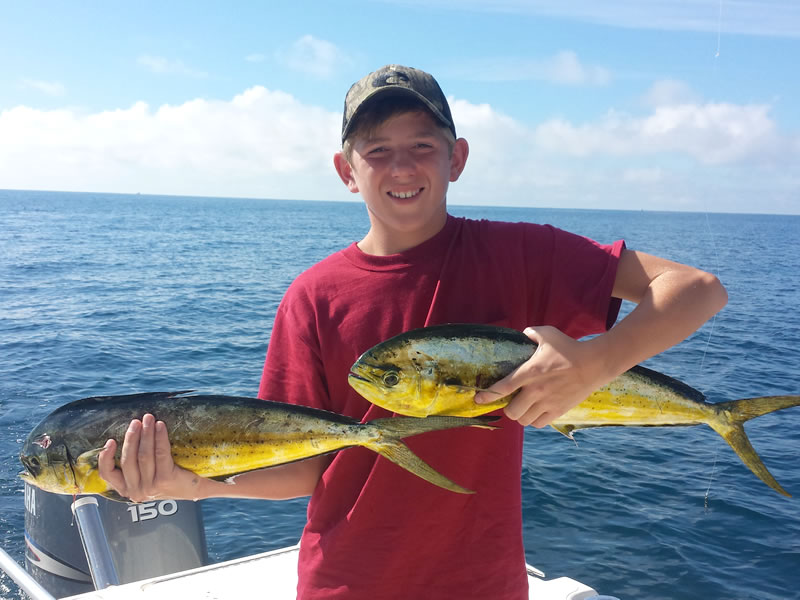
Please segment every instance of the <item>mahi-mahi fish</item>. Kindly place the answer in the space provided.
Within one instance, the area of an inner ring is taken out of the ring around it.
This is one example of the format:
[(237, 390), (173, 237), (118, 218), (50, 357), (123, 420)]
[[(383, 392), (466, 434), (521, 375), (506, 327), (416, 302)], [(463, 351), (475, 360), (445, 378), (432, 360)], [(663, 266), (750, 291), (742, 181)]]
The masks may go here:
[[(473, 397), (510, 373), (533, 355), (538, 345), (520, 331), (501, 327), (471, 324), (448, 324), (411, 330), (389, 339), (364, 352), (351, 369), (348, 381), (353, 388), (372, 403), (399, 414), (420, 417), (439, 415), (473, 417), (505, 407), (513, 396), (506, 396), (486, 404), (476, 404)], [(551, 426), (571, 439), (573, 430), (606, 426), (683, 426), (706, 424), (723, 437), (749, 469), (771, 488), (786, 496), (790, 496), (769, 472), (747, 437), (742, 424), (750, 419), (782, 409), (800, 405), (800, 395), (758, 397), (710, 404), (701, 392), (673, 378), (641, 366), (635, 366), (592, 394), (587, 399), (552, 422)]]
[[(365, 423), (335, 413), (313, 408), (252, 398), (212, 395), (189, 395), (185, 392), (160, 392), (85, 398), (59, 407), (34, 428), (25, 441), (20, 457), (25, 469), (20, 475), (25, 481), (46, 491), (63, 494), (99, 494), (118, 501), (122, 499), (98, 473), (97, 458), (108, 438), (122, 441), (131, 420), (149, 412), (168, 426), (174, 463), (201, 476), (223, 480), (248, 471), (284, 464), (356, 446), (366, 447), (434, 485), (459, 493), (472, 493), (436, 471), (412, 452), (400, 439), (418, 434), (467, 426), (491, 429), (491, 417), (470, 418), (442, 416), (426, 418), (401, 417), (378, 419)], [(116, 458), (119, 465), (120, 442)]]

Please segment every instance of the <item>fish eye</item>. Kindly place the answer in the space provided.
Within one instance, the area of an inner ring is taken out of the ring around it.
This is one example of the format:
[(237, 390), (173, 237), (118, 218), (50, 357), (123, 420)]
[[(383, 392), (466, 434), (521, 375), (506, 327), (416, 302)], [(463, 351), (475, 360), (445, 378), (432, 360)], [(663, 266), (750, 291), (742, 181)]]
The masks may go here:
[(400, 380), (398, 373), (394, 371), (389, 371), (383, 375), (382, 380), (385, 386), (392, 387), (398, 384)]
[(39, 459), (38, 458), (34, 456), (29, 459), (30, 464), (34, 467), (39, 467), (40, 465)]

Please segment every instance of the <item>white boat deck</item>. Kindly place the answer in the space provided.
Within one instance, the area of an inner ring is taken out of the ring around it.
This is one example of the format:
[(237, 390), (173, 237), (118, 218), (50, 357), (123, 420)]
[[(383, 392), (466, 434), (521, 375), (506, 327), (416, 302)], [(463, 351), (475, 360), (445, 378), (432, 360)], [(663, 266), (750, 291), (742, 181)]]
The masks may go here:
[[(273, 551), (145, 580), (69, 597), (69, 600), (171, 600), (178, 598), (187, 598), (207, 600), (237, 600), (250, 597), (256, 592), (259, 598), (270, 600), (294, 600), (296, 596), (298, 545)], [(539, 600), (585, 600), (597, 594), (594, 589), (567, 577), (545, 580), (536, 576), (537, 571), (531, 567), (529, 571), (529, 598)]]

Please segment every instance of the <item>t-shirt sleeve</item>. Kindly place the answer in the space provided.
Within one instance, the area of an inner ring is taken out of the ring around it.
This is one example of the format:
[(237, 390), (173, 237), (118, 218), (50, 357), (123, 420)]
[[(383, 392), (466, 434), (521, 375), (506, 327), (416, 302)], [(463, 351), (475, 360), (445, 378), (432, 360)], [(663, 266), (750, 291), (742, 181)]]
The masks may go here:
[(289, 288), (278, 309), (270, 338), (265, 362), (259, 387), (259, 398), (309, 406), (317, 408), (327, 408), (329, 394), (326, 387), (318, 338), (313, 330), (316, 322), (312, 305), (300, 285), (296, 280)]
[(571, 336), (577, 338), (605, 331), (613, 325), (617, 318), (621, 303), (620, 299), (611, 297), (620, 256), (625, 246), (624, 241), (619, 240), (611, 244), (602, 244), (585, 237), (552, 227), (552, 241), (549, 270), (549, 292), (545, 307), (545, 321)]

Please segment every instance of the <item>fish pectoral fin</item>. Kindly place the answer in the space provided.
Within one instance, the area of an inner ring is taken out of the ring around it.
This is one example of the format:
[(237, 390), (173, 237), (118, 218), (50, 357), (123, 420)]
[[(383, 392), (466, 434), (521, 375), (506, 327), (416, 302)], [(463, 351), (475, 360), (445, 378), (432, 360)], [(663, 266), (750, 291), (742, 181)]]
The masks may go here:
[(499, 397), (502, 395), (498, 392), (481, 387), (477, 386), (461, 385), (454, 385), (449, 387), (451, 387), (459, 392), (486, 392), (490, 393), (495, 394)]
[(569, 439), (575, 441), (573, 434), (573, 431), (577, 428), (573, 425), (568, 424), (564, 425), (556, 425), (551, 423), (551, 427), (552, 427), (557, 431)]
[(83, 471), (87, 471), (98, 468), (98, 456), (104, 449), (104, 447), (100, 447), (84, 452), (78, 456), (75, 462), (75, 466)]

